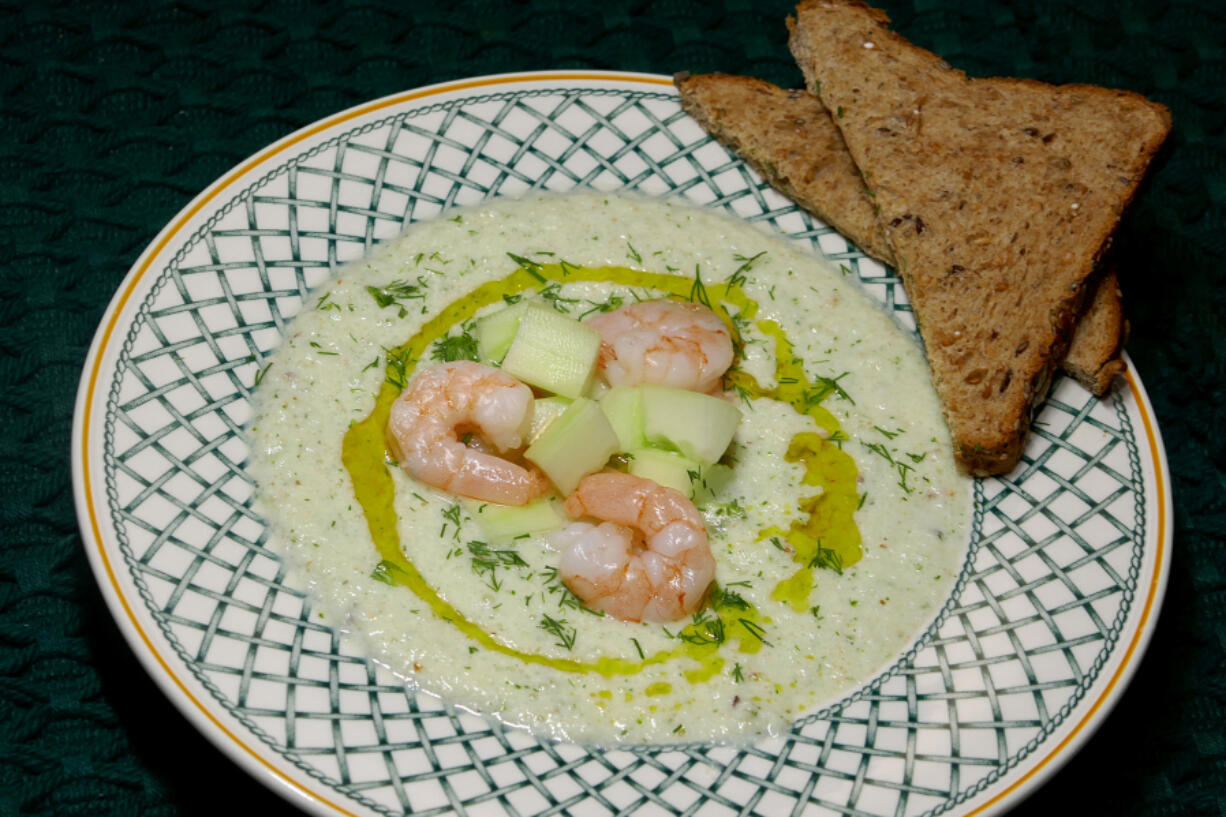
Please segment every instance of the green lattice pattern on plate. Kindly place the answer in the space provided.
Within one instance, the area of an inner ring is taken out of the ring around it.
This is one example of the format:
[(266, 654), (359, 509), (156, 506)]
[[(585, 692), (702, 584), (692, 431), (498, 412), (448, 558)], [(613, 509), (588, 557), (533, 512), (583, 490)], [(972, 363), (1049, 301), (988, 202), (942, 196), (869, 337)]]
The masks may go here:
[(107, 494), (126, 565), (165, 636), (189, 670), (272, 750), (320, 782), (377, 812), (429, 814), (484, 806), (511, 814), (552, 813), (583, 803), (621, 814), (651, 805), (661, 813), (758, 813), (937, 814), (977, 793), (1036, 749), (1079, 701), (1113, 650), (1136, 590), (1145, 517), (1136, 441), (1119, 397), (1100, 403), (1066, 381), (1056, 387), (1015, 478), (977, 484), (974, 543), (953, 597), (923, 638), (894, 666), (851, 696), (797, 723), (791, 734), (745, 749), (693, 744), (606, 753), (539, 741), (407, 691), (392, 675), (352, 652), (337, 633), (316, 623), (276, 557), (266, 551), (264, 525), (252, 511), (242, 432), (254, 379), (311, 287), (373, 244), (452, 206), (539, 189), (588, 187), (674, 194), (763, 223), (852, 269), (870, 292), (912, 326), (899, 280), (783, 199), (685, 117), (670, 94), (611, 90), (537, 89), (425, 105), (362, 125), (302, 152), (217, 209), (164, 268), (126, 338), (106, 417)]

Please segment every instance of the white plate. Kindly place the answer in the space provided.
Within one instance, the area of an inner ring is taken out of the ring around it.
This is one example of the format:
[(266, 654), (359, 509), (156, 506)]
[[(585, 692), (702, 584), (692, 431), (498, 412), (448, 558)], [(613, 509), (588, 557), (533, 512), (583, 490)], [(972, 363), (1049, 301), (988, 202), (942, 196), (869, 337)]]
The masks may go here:
[(1067, 379), (1058, 382), (1014, 475), (977, 482), (972, 553), (951, 597), (927, 632), (890, 668), (847, 697), (796, 723), (790, 734), (743, 749), (696, 744), (602, 752), (534, 739), (407, 692), (399, 681), (351, 650), (340, 635), (311, 621), (303, 595), (285, 584), (281, 562), (264, 549), (264, 523), (253, 512), (242, 430), (255, 377), (309, 289), (370, 246), (445, 208), (536, 189), (590, 188), (676, 195), (764, 223), (853, 268), (867, 289), (910, 322), (899, 281), (772, 190), (682, 113), (669, 78), (637, 74), (554, 72), (477, 78), (402, 93), (332, 116), (263, 150), (204, 191), (149, 245), (112, 300), (91, 349), (78, 393), (72, 453), (77, 510), (92, 568), (117, 622), (155, 680), (195, 725), (244, 768), (298, 805), (317, 814), (544, 814), (548, 813), (990, 815), (1012, 806), (1070, 757), (1106, 715), (1131, 676), (1153, 630), (1167, 575), (1171, 536), (1169, 480), (1158, 429), (1140, 381), (1131, 370), (1101, 402)]

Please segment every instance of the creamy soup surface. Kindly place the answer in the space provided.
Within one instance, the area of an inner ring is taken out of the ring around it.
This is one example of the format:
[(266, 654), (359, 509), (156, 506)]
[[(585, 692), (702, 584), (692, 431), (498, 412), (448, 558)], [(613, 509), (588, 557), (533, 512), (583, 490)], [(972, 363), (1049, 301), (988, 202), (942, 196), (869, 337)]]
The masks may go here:
[[(270, 525), (270, 543), (292, 566), (322, 620), (351, 633), (370, 655), (416, 686), (451, 703), (550, 736), (596, 744), (747, 740), (785, 730), (794, 720), (864, 683), (895, 660), (938, 614), (966, 558), (972, 482), (955, 470), (949, 439), (919, 346), (838, 267), (748, 223), (684, 204), (634, 196), (582, 193), (497, 202), (445, 214), (346, 266), (312, 294), (262, 376), (249, 433), (259, 509)], [(710, 303), (734, 328), (738, 355), (726, 384), (742, 412), (724, 480), (701, 505), (717, 566), (714, 590), (699, 613), (674, 623), (628, 623), (584, 609), (556, 576), (559, 557), (544, 534), (488, 543), (475, 504), (416, 482), (368, 440), (362, 468), (353, 429), (367, 423), (385, 386), (464, 348), (473, 320), (528, 297), (578, 318), (634, 300), (670, 296)], [(425, 346), (410, 354), (404, 345), (414, 338)]]

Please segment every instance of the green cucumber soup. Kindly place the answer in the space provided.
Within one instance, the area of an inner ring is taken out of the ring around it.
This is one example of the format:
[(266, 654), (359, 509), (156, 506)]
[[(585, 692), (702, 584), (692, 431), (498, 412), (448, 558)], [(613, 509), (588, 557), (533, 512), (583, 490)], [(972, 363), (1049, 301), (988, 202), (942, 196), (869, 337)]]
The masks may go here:
[[(249, 433), (259, 509), (269, 524), (271, 545), (289, 564), (321, 619), (354, 637), (363, 650), (413, 686), (463, 708), (550, 736), (596, 745), (745, 740), (785, 731), (794, 720), (869, 681), (898, 657), (939, 613), (966, 558), (973, 483), (955, 469), (950, 442), (919, 346), (839, 268), (746, 222), (685, 204), (637, 196), (579, 193), (502, 201), (447, 213), (337, 271), (291, 322), (281, 347), (260, 375)], [(557, 576), (559, 556), (544, 532), (494, 542), (482, 528), (482, 507), (416, 481), (395, 463), (383, 435), (388, 409), (415, 371), (443, 360), (473, 356), (475, 320), (528, 298), (578, 319), (655, 297), (709, 305), (730, 328), (737, 355), (723, 385), (743, 415), (716, 484), (704, 486), (699, 503), (717, 565), (715, 581), (698, 613), (672, 623), (626, 622), (585, 609)]]

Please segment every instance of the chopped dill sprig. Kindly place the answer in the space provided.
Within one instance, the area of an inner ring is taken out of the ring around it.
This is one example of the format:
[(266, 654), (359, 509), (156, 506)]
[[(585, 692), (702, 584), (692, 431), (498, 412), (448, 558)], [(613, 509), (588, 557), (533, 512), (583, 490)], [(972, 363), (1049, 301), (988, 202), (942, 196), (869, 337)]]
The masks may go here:
[(488, 587), (497, 592), (502, 586), (497, 577), (497, 570), (501, 567), (525, 568), (530, 567), (514, 549), (496, 549), (481, 541), (471, 541), (466, 544), (471, 557), (471, 565), (474, 572), (479, 576), (484, 576)]
[(721, 587), (717, 585), (712, 589), (710, 599), (710, 606), (717, 610), (734, 609), (750, 609), (750, 604), (738, 593), (725, 587)]
[(382, 287), (367, 286), (366, 290), (372, 296), (379, 307), (399, 306), (399, 317), (403, 317), (408, 313), (403, 302), (409, 300), (421, 300), (426, 297), (425, 292), (428, 285), (426, 281), (422, 276), (418, 276), (416, 284), (401, 280), (395, 281)]
[(899, 477), (898, 484), (908, 495), (915, 490), (907, 484), (908, 473), (915, 471), (912, 466), (894, 458), (889, 450), (881, 443), (865, 443), (861, 441), (862, 446), (885, 459), (896, 471)]
[(606, 313), (622, 307), (625, 298), (619, 295), (614, 295), (603, 302), (599, 302), (588, 300), (586, 301), (592, 307), (577, 316), (580, 321), (592, 312)]
[(807, 390), (803, 396), (807, 405), (818, 405), (832, 394), (855, 405), (855, 402), (838, 382), (847, 376), (850, 372), (844, 372), (835, 377), (819, 376), (815, 378), (816, 384), (812, 389)]
[(564, 314), (569, 314), (570, 308), (565, 304), (577, 304), (580, 300), (573, 298), (567, 298), (561, 295), (560, 290), (560, 286), (556, 283), (551, 283), (542, 289), (539, 294), (541, 298), (549, 302), (555, 310)]
[(689, 301), (700, 303), (710, 309), (713, 308), (705, 286), (701, 278), (700, 267), (696, 264), (694, 280), (689, 296)]
[(746, 618), (739, 618), (738, 620), (745, 629), (760, 642), (767, 646), (773, 646), (770, 641), (765, 639), (765, 629), (756, 623)]
[(540, 263), (514, 253), (507, 252), (508, 257), (517, 263), (520, 267), (532, 272), (539, 270), (543, 266)]
[(723, 620), (717, 615), (711, 615), (706, 609), (701, 609), (694, 614), (692, 624), (681, 631), (678, 637), (684, 642), (697, 645), (714, 645), (722, 644), (726, 638)]
[(843, 570), (843, 560), (840, 554), (836, 551), (832, 549), (823, 547), (820, 538), (817, 543), (817, 549), (815, 554), (808, 564), (808, 568), (822, 568), (832, 570), (842, 576)]
[[(458, 539), (461, 525), (461, 508), (459, 504), (453, 504), (442, 512), (443, 518), (455, 526), (455, 531), (452, 538)], [(446, 522), (443, 528), (445, 531)]]
[(390, 569), (394, 566), (389, 562), (383, 559), (374, 569), (369, 577), (388, 585), (394, 586), (396, 582), (391, 574)]
[(577, 629), (564, 620), (556, 619), (545, 613), (538, 627), (558, 639), (557, 645), (568, 650), (573, 649), (577, 634)]
[(734, 254), (734, 260), (741, 262), (739, 267), (730, 275), (727, 277), (726, 282), (732, 286), (743, 286), (747, 281), (746, 275), (757, 261), (767, 254), (765, 250), (751, 256), (747, 257), (740, 254)]
[(745, 518), (747, 515), (747, 509), (741, 505), (739, 497), (735, 497), (728, 502), (714, 506), (714, 513), (716, 516), (733, 518)]
[(465, 328), (461, 334), (447, 336), (439, 340), (432, 351), (432, 359), (447, 362), (462, 360), (476, 361), (479, 359), (478, 344), (476, 338), (471, 335), (469, 329)]
[(402, 390), (407, 386), (409, 365), (412, 361), (408, 349), (404, 347), (397, 347), (386, 351), (387, 374), (385, 379), (390, 384)]

